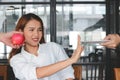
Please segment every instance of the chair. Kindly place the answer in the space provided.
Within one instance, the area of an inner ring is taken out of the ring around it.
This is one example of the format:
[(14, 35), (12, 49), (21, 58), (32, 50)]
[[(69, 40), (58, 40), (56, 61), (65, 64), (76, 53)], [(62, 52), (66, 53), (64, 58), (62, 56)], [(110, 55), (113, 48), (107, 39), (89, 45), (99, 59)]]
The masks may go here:
[(95, 54), (97, 53), (90, 53), (88, 57), (89, 61), (90, 62), (85, 65), (86, 75), (86, 79), (89, 80), (89, 79), (92, 80), (104, 80), (104, 69), (103, 56), (102, 52), (98, 52), (100, 53)]
[(115, 80), (120, 80), (120, 68), (114, 68), (114, 70)]
[(5, 65), (0, 65), (0, 76), (3, 77), (3, 80), (7, 80), (7, 66)]
[(75, 80), (82, 80), (82, 66), (80, 65), (73, 65), (74, 72), (75, 78)]
[(18, 80), (15, 76), (12, 68), (9, 64), (8, 67), (8, 79), (11, 80)]

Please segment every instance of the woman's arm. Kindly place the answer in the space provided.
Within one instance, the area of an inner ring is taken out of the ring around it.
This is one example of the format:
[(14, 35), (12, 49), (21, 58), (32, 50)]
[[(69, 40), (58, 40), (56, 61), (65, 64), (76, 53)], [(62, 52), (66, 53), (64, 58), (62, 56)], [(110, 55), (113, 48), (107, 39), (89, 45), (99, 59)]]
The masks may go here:
[(36, 69), (37, 77), (37, 78), (41, 78), (52, 75), (53, 74), (67, 67), (68, 66), (69, 66), (74, 63), (73, 62), (71, 59), (66, 59), (68, 60), (61, 61), (54, 64), (52, 64), (48, 66), (40, 67)]
[(48, 65), (50, 66), (39, 67), (36, 69), (37, 77), (37, 78), (41, 78), (52, 75), (53, 74), (67, 67), (76, 62), (77, 62), (77, 61), (80, 57), (82, 50), (83, 52), (83, 47), (79, 44), (81, 43), (80, 40), (80, 36), (78, 36), (78, 40), (77, 47), (71, 58), (69, 58), (65, 60), (58, 62), (54, 64)]

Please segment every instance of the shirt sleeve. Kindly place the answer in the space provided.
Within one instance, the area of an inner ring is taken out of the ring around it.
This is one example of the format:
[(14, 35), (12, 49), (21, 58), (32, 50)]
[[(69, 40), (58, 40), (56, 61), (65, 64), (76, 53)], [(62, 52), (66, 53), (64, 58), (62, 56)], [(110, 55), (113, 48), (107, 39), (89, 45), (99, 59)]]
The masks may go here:
[[(66, 53), (64, 49), (59, 45), (58, 44), (54, 44), (55, 49), (54, 47), (54, 53), (56, 61), (60, 61), (65, 60), (68, 58), (69, 58)], [(61, 77), (62, 79), (63, 77), (63, 80), (70, 78), (73, 78), (74, 80), (74, 71), (72, 67), (73, 66), (68, 66), (68, 67), (60, 71)]]
[(12, 59), (11, 57), (10, 64), (13, 69), (14, 73), (16, 77), (17, 78), (21, 80), (37, 80), (36, 73), (36, 67), (35, 67), (31, 65), (26, 63), (24, 58), (19, 58), (22, 56), (17, 57), (19, 56), (16, 57), (15, 55)]

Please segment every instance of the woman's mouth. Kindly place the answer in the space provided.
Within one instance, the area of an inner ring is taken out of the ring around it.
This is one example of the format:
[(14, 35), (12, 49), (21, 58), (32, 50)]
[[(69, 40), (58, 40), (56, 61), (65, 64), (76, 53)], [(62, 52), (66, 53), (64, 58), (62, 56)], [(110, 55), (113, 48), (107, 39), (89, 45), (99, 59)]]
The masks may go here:
[(35, 42), (39, 42), (39, 38), (33, 38), (32, 40)]

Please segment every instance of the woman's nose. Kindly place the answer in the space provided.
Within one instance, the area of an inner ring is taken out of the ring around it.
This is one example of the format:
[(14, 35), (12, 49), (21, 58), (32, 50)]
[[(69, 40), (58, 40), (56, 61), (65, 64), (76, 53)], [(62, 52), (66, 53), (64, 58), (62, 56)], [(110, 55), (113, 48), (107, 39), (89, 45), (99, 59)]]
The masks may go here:
[(38, 36), (40, 34), (38, 33), (40, 32), (36, 31), (35, 30), (34, 35)]

